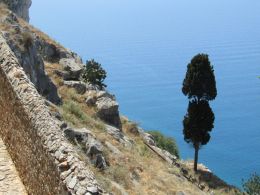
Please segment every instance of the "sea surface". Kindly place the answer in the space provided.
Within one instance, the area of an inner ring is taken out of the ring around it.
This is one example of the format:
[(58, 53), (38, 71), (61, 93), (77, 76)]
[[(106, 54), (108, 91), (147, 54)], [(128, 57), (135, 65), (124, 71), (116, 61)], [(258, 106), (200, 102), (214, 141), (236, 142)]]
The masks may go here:
[(182, 128), (182, 121), (187, 109), (188, 101), (181, 91), (182, 83), (188, 64), (192, 57), (198, 53), (208, 53), (215, 70), (218, 93), (217, 100), (210, 102), (216, 118), (210, 142), (199, 151), (199, 162), (207, 166), (219, 176), (231, 184), (241, 186), (241, 179), (248, 177), (250, 173), (256, 172), (260, 173), (260, 82), (260, 74), (260, 0), (200, 0), (196, 1), (188, 0), (77, 0), (70, 1), (52, 0), (34, 0), (32, 6), (30, 15), (32, 24), (44, 31), (60, 43), (80, 54), (85, 60), (93, 58), (102, 64), (109, 76), (106, 81), (109, 90), (115, 94), (120, 104), (120, 110), (122, 114), (137, 122), (146, 130), (159, 130), (165, 134), (176, 139), (183, 159), (193, 159), (194, 151), (183, 139)]

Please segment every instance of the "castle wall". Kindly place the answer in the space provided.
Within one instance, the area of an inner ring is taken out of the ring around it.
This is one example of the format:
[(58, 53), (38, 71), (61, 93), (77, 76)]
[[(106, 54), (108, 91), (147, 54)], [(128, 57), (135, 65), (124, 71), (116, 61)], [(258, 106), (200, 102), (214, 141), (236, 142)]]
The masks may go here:
[(48, 107), (45, 105), (44, 100), (38, 93), (34, 86), (27, 77), (23, 70), (20, 66), (15, 56), (2, 36), (0, 34), (0, 135), (4, 141), (25, 186), (29, 194), (45, 195), (48, 194), (54, 195), (59, 194), (84, 194), (87, 192), (99, 194), (102, 192), (97, 183), (92, 172), (87, 167), (85, 163), (81, 160), (71, 144), (67, 140), (63, 135), (61, 130), (56, 120), (51, 117)]

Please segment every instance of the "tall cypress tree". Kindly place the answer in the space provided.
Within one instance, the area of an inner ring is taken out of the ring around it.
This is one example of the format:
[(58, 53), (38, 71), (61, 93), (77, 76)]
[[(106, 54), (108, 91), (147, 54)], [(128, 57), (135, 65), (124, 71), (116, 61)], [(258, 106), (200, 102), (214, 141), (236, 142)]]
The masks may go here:
[(182, 91), (184, 95), (188, 97), (189, 101), (188, 111), (183, 121), (183, 129), (184, 139), (187, 143), (191, 143), (195, 150), (194, 161), (194, 170), (197, 171), (198, 153), (201, 146), (207, 144), (210, 139), (210, 135), (209, 132), (213, 129), (214, 125), (214, 119), (215, 119), (213, 111), (212, 111), (208, 102), (215, 99), (217, 95), (216, 82), (215, 80), (214, 69), (210, 62), (207, 54), (198, 54), (192, 58), (191, 62), (188, 64), (187, 69), (186, 75), (183, 82)]

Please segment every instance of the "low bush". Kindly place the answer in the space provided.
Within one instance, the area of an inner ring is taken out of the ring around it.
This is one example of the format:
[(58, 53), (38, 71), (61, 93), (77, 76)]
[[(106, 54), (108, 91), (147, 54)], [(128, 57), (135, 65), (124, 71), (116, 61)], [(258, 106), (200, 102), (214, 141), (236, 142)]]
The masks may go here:
[(86, 82), (88, 82), (94, 85), (96, 85), (101, 89), (107, 86), (104, 83), (104, 81), (106, 77), (106, 71), (100, 66), (102, 65), (96, 62), (92, 59), (93, 60), (87, 61), (82, 74), (82, 79)]
[(161, 132), (157, 131), (148, 131), (148, 133), (152, 135), (154, 137), (156, 144), (159, 148), (163, 149), (174, 155), (178, 158), (180, 157), (179, 155), (179, 151), (175, 140), (173, 139), (175, 138), (169, 137), (164, 136)]
[(250, 178), (246, 181), (243, 180), (243, 184), (242, 185), (245, 192), (250, 195), (259, 195), (260, 193), (260, 175), (259, 175), (255, 173), (253, 174), (252, 174)]

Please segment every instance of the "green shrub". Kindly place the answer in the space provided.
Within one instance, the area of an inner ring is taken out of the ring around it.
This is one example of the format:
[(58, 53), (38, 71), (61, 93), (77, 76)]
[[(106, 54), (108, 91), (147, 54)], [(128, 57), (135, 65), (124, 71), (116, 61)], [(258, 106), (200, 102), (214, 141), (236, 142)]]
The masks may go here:
[(252, 174), (250, 178), (246, 181), (245, 182), (244, 180), (242, 185), (245, 192), (250, 195), (259, 195), (260, 193), (260, 177), (259, 175), (255, 173), (256, 174)]
[(78, 125), (78, 123), (83, 123), (83, 124), (89, 121), (88, 117), (81, 109), (81, 108), (76, 102), (72, 101), (65, 101), (62, 106), (63, 112), (63, 117), (64, 117), (66, 121), (70, 122), (74, 125)]
[(178, 158), (179, 158), (179, 152), (176, 142), (173, 137), (168, 137), (164, 136), (161, 132), (157, 131), (148, 131), (148, 133), (152, 135), (154, 137), (156, 144), (159, 148), (163, 149), (174, 155)]
[(92, 84), (97, 85), (101, 90), (104, 86), (105, 87), (107, 86), (103, 83), (106, 77), (106, 71), (100, 66), (102, 65), (96, 62), (92, 59), (93, 60), (87, 61), (82, 74), (82, 79), (86, 82), (88, 82)]

